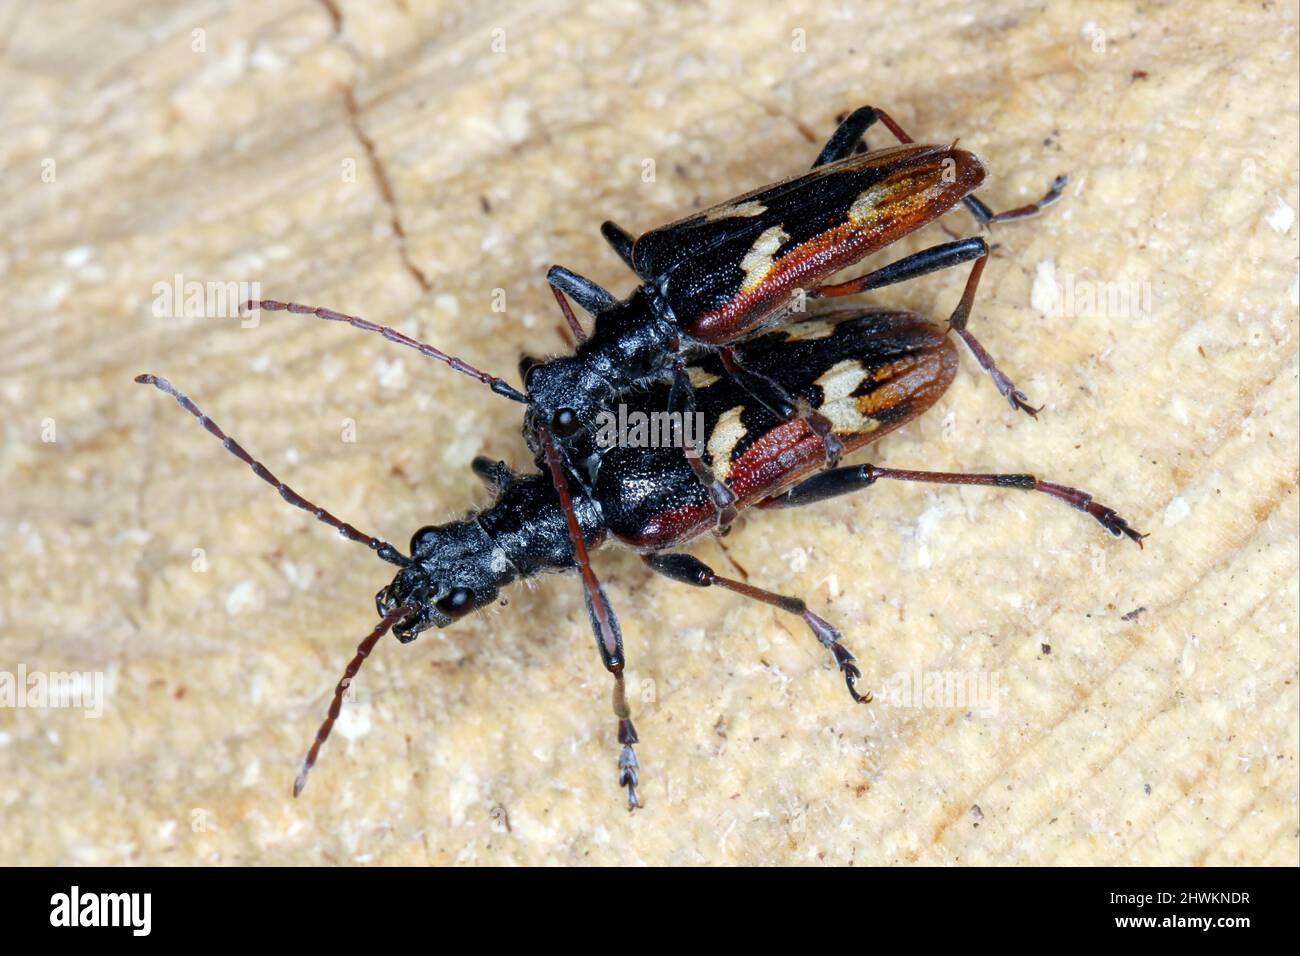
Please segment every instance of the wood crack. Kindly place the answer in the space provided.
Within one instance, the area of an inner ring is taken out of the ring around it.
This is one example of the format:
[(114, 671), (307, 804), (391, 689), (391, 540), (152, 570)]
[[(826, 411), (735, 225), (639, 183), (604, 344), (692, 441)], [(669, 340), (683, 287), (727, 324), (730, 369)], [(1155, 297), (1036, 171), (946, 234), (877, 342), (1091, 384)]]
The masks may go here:
[(404, 266), (425, 293), (433, 288), (426, 275), (416, 265), (410, 256), (406, 241), (406, 234), (392, 187), (385, 168), (378, 155), (373, 142), (365, 132), (359, 121), (359, 112), (352, 86), (343, 89), (345, 113), (352, 131), (366, 153), (381, 196), (389, 211), (390, 226), (396, 239), (400, 258)]
[[(352, 133), (364, 149), (381, 197), (388, 210), (390, 227), (396, 239), (399, 257), (404, 267), (425, 293), (433, 287), (428, 278), (410, 257), (406, 234), (390, 179), (372, 140), (361, 125), (359, 108), (355, 94), (355, 83), (349, 83), (342, 91), (345, 116)], [(342, 14), (335, 0), (319, 0), (331, 23), (333, 41), (343, 48), (356, 63), (361, 64), (363, 59), (357, 49), (348, 41), (343, 32), (344, 22)]]

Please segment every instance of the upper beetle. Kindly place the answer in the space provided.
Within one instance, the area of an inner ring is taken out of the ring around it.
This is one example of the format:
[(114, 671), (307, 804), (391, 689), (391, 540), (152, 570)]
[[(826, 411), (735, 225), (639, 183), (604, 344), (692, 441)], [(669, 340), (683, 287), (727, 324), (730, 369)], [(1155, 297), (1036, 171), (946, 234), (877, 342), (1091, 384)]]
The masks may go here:
[[(524, 392), (441, 351), (358, 317), (277, 301), (250, 302), (248, 307), (306, 312), (379, 332), (488, 383), (497, 393), (528, 405), (524, 433), (539, 464), (547, 434), (575, 477), (584, 481), (584, 464), (574, 458), (599, 416), (621, 394), (651, 381), (671, 380), (670, 410), (688, 415), (694, 400), (686, 363), (702, 351), (718, 351), (725, 370), (753, 399), (785, 420), (802, 419), (826, 440), (827, 462), (834, 464), (842, 450), (825, 418), (801, 405), (771, 377), (752, 371), (730, 347), (801, 308), (804, 299), (837, 297), (885, 286), (965, 262), (974, 262), (963, 297), (949, 319), (949, 328), (964, 340), (1014, 407), (1034, 411), (965, 326), (989, 249), (982, 236), (935, 245), (844, 283), (826, 284), (831, 275), (932, 221), (964, 202), (982, 225), (1031, 215), (1060, 196), (1064, 176), (1036, 203), (995, 214), (972, 194), (985, 180), (985, 168), (974, 154), (951, 145), (917, 145), (884, 110), (864, 106), (843, 119), (808, 172), (761, 188), (635, 238), (613, 223), (605, 222), (601, 233), (643, 282), (621, 301), (591, 280), (556, 265), (547, 278), (578, 343), (574, 354), (541, 361), (526, 357), (521, 364)], [(734, 516), (727, 489), (706, 474), (694, 452), (697, 475), (721, 506), (724, 523)], [(865, 149), (864, 132), (879, 120), (903, 145), (873, 151)], [(569, 304), (570, 297), (596, 319), (588, 337)]]

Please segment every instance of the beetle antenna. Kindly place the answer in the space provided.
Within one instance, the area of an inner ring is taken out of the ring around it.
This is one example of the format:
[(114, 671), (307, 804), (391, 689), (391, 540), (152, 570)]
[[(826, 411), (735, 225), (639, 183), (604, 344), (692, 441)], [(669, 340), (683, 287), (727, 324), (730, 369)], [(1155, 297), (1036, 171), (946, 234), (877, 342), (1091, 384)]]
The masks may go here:
[(354, 656), (350, 661), (335, 689), (327, 715), (319, 728), (315, 739), (294, 782), (293, 797), (297, 797), (305, 787), (308, 775), (316, 763), (321, 748), (329, 736), (340, 712), (344, 696), (365, 661), (379, 640), (401, 619), (419, 609), (416, 603), (408, 603), (400, 606), (383, 618), (369, 635), (360, 643)]
[(489, 386), (494, 393), (520, 403), (527, 403), (527, 397), (502, 379), (488, 374), (470, 365), (461, 359), (447, 354), (432, 346), (414, 339), (390, 327), (382, 326), (360, 317), (344, 314), (333, 310), (290, 302), (271, 300), (249, 300), (241, 306), (247, 310), (285, 311), (290, 313), (311, 315), (325, 320), (345, 323), (359, 329), (378, 333), (385, 339), (411, 348)]
[(280, 480), (260, 462), (252, 457), (239, 443), (229, 436), (186, 395), (164, 378), (145, 373), (135, 377), (134, 382), (153, 386), (170, 395), (209, 432), (222, 441), (225, 449), (247, 464), (257, 476), (273, 486), (286, 502), (311, 514), (324, 523), (333, 527), (345, 538), (366, 545), (382, 559), (400, 567), (407, 567), (411, 562), (388, 542), (362, 532), (306, 499)]

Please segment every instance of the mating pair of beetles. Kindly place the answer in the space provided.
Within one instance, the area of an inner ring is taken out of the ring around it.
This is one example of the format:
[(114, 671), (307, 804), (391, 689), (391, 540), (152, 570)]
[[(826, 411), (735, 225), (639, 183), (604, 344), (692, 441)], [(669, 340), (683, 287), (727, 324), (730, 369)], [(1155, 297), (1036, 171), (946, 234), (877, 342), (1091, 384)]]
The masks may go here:
[[(1038, 202), (996, 214), (973, 194), (986, 176), (978, 157), (954, 146), (916, 144), (883, 110), (865, 106), (844, 118), (808, 171), (635, 237), (609, 221), (600, 231), (642, 283), (622, 300), (575, 272), (553, 266), (547, 279), (578, 344), (572, 356), (520, 360), (523, 390), (391, 328), (325, 309), (269, 300), (248, 302), (247, 308), (308, 314), (372, 331), (465, 373), (525, 407), (523, 430), (538, 471), (525, 475), (480, 456), (471, 467), (495, 496), (492, 505), (456, 521), (417, 530), (407, 553), (336, 518), (281, 482), (166, 379), (144, 374), (135, 379), (165, 391), (285, 498), (400, 569), (375, 598), (380, 620), (349, 662), (293, 787), (299, 794), (342, 707), (347, 688), (376, 644), (390, 630), (403, 644), (492, 603), (504, 585), (548, 571), (578, 571), (601, 660), (613, 678), (619, 744), (618, 777), (631, 809), (640, 805), (637, 738), (624, 687), (625, 656), (618, 620), (588, 557), (608, 537), (637, 551), (653, 571), (695, 587), (720, 587), (800, 617), (840, 669), (855, 703), (871, 700), (855, 686), (861, 675), (838, 630), (796, 598), (725, 577), (679, 548), (704, 533), (724, 533), (742, 509), (798, 507), (866, 488), (881, 479), (991, 486), (1043, 492), (1093, 516), (1108, 532), (1140, 543), (1144, 536), (1086, 492), (1023, 474), (966, 474), (838, 465), (839, 460), (928, 410), (952, 383), (959, 359), (951, 335), (960, 338), (1014, 409), (1037, 414), (967, 326), (989, 249), (982, 236), (935, 245), (853, 279), (827, 285), (830, 277), (963, 203), (982, 227), (1033, 215), (1062, 195), (1064, 176)], [(973, 264), (963, 293), (944, 329), (911, 312), (870, 305), (808, 311), (806, 301), (852, 295), (967, 262)], [(595, 439), (598, 418), (619, 404), (643, 413), (675, 412), (675, 424), (697, 414), (704, 423), (701, 441), (654, 448), (606, 446)], [(863, 135), (878, 120), (901, 145), (870, 151)], [(589, 336), (574, 314), (570, 298), (595, 319)]]

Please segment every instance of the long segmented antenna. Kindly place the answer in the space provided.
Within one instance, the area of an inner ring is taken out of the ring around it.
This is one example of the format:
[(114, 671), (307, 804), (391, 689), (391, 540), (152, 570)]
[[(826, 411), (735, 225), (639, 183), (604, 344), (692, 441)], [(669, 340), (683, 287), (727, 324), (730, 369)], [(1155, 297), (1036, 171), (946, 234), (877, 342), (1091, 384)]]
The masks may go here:
[(325, 320), (345, 323), (362, 330), (376, 332), (386, 339), (413, 349), (487, 385), (497, 394), (517, 402), (527, 404), (527, 397), (502, 379), (488, 374), (470, 365), (459, 358), (405, 335), (390, 327), (382, 326), (360, 317), (344, 314), (333, 310), (290, 302), (271, 300), (249, 300), (242, 305), (245, 310), (285, 311), (295, 314), (311, 315)]
[(229, 436), (184, 393), (178, 390), (165, 378), (146, 373), (135, 377), (134, 382), (153, 386), (170, 395), (209, 432), (222, 441), (225, 449), (247, 464), (256, 475), (274, 487), (286, 502), (311, 514), (322, 522), (335, 528), (345, 538), (366, 545), (384, 560), (400, 567), (407, 567), (411, 561), (387, 542), (362, 532), (306, 499), (280, 480), (262, 464), (251, 456), (239, 443)]
[(400, 606), (383, 618), (369, 635), (360, 643), (354, 656), (349, 663), (335, 689), (330, 707), (304, 760), (303, 766), (294, 781), (293, 796), (298, 797), (306, 785), (308, 775), (316, 763), (321, 748), (329, 736), (340, 712), (344, 696), (365, 661), (379, 640), (397, 623), (406, 616), (417, 611), (420, 607), (413, 602)]

